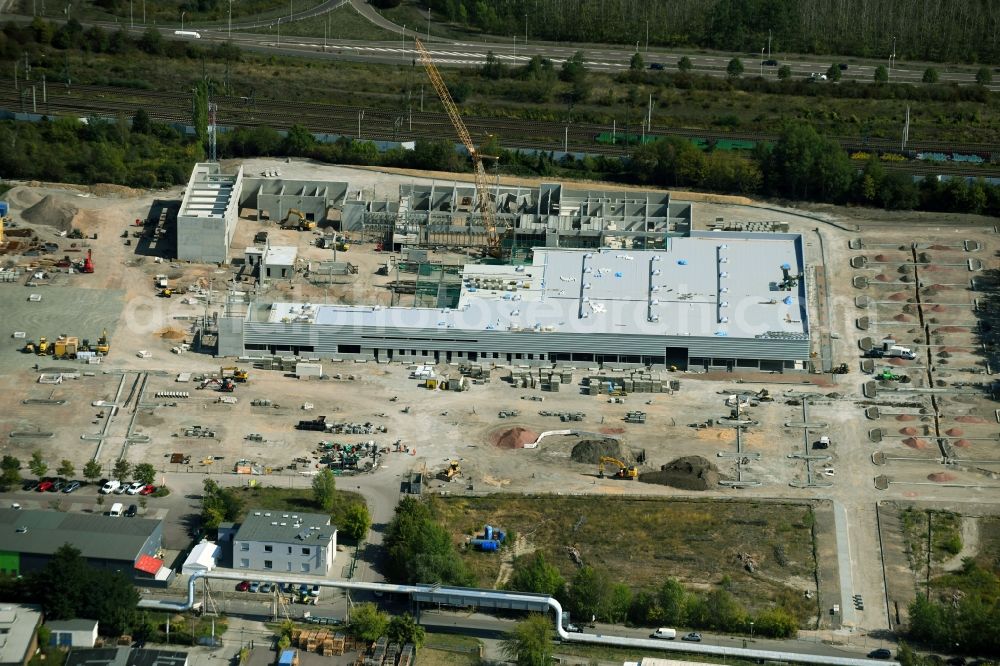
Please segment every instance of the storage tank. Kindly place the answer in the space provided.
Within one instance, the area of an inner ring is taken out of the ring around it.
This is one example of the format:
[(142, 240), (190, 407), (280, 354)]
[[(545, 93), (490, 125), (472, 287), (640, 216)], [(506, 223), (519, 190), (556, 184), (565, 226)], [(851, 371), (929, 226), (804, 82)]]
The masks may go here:
[(486, 525), (484, 529), (485, 540), (493, 540), (493, 527), (490, 525)]
[(471, 539), (472, 547), (484, 552), (496, 552), (499, 548), (499, 543), (493, 540), (481, 539)]

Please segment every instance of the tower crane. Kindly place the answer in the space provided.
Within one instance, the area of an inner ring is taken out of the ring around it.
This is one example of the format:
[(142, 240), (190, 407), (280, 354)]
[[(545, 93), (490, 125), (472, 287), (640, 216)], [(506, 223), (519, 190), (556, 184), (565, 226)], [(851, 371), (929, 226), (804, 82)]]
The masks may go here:
[(419, 39), (414, 40), (421, 60), (430, 80), (442, 103), (460, 140), (470, 154), (474, 167), (476, 191), (476, 209), (480, 212), (487, 235), (488, 254), (499, 259), (502, 254), (502, 239), (497, 227), (497, 221), (493, 206), (489, 196), (486, 172), (483, 163), (484, 157), (474, 145), (468, 130), (461, 117), (449, 91), (433, 61), (431, 56)]

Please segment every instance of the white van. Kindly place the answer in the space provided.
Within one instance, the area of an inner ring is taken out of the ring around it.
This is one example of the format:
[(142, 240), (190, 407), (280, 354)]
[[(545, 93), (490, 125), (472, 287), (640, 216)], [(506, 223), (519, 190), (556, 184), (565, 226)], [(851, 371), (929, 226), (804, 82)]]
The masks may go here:
[(111, 508), (108, 515), (112, 517), (121, 517), (124, 512), (124, 505), (121, 503), (114, 503)]
[(121, 484), (119, 481), (113, 479), (108, 481), (104, 485), (100, 490), (100, 494), (110, 494), (120, 488)]
[(650, 638), (669, 640), (672, 640), (676, 638), (676, 630), (672, 628), (665, 628), (661, 627), (656, 629), (650, 636)]

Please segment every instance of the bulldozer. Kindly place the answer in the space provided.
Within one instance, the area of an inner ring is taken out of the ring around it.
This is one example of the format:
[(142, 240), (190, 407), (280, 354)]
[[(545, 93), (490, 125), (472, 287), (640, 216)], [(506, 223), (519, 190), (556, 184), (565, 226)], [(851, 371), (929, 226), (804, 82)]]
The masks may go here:
[(598, 473), (599, 478), (605, 478), (604, 465), (609, 464), (619, 467), (614, 475), (615, 478), (634, 480), (638, 479), (638, 471), (636, 467), (627, 465), (623, 462), (615, 458), (605, 456), (600, 458)]
[(316, 225), (314, 221), (308, 220), (305, 213), (297, 209), (292, 208), (287, 211), (285, 218), (281, 221), (280, 225), (285, 228), (289, 227), (290, 218), (295, 215), (299, 221), (293, 226), (301, 231), (309, 231), (315, 229)]
[(53, 352), (52, 344), (48, 342), (47, 338), (43, 336), (39, 338), (39, 341), (36, 350), (37, 355), (47, 355)]
[(876, 375), (876, 378), (883, 381), (902, 381), (903, 377), (892, 372), (890, 368), (885, 368), (882, 372)]
[(447, 467), (440, 472), (440, 477), (444, 480), (451, 480), (461, 475), (461, 469), (459, 461), (455, 460), (452, 460)]

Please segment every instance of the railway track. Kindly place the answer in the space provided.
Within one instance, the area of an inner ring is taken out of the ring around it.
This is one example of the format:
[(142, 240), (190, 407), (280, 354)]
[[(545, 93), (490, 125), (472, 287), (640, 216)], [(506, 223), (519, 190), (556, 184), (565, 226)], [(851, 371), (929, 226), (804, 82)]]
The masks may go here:
[[(289, 114), (286, 104), (265, 100), (250, 102), (241, 97), (217, 96), (212, 99), (218, 105), (220, 124), (239, 127), (249, 127), (267, 124), (279, 130), (298, 123), (315, 133), (335, 134), (358, 138), (358, 116), (363, 113), (360, 138), (366, 140), (399, 141), (422, 139), (454, 139), (454, 130), (445, 113), (393, 111), (383, 109), (297, 102), (294, 117)], [(105, 86), (77, 85), (68, 90), (55, 85), (49, 86), (46, 100), (42, 100), (36, 87), (34, 102), (27, 90), (15, 91), (9, 85), (0, 87), (0, 108), (16, 111), (85, 117), (91, 115), (131, 115), (141, 107), (159, 122), (189, 123), (191, 119), (190, 103), (186, 93), (138, 90)], [(629, 147), (596, 143), (595, 136), (610, 129), (595, 123), (572, 123), (468, 116), (465, 120), (474, 140), (481, 141), (494, 134), (506, 148), (559, 151), (566, 147), (571, 151), (616, 156), (628, 155)], [(883, 162), (887, 169), (919, 174), (944, 174), (992, 177), (1000, 175), (1000, 168), (950, 163), (906, 162)], [(955, 144), (931, 140), (910, 142), (908, 149), (916, 151), (975, 154), (1000, 157), (1000, 146), (988, 144)], [(670, 129), (652, 132), (657, 136), (674, 136), (683, 138), (717, 140), (722, 139), (764, 142), (776, 140), (774, 135), (750, 132), (721, 133), (694, 129)], [(889, 140), (837, 137), (838, 142), (847, 151), (898, 150), (898, 143)], [(619, 131), (635, 133), (633, 128), (619, 127)]]

